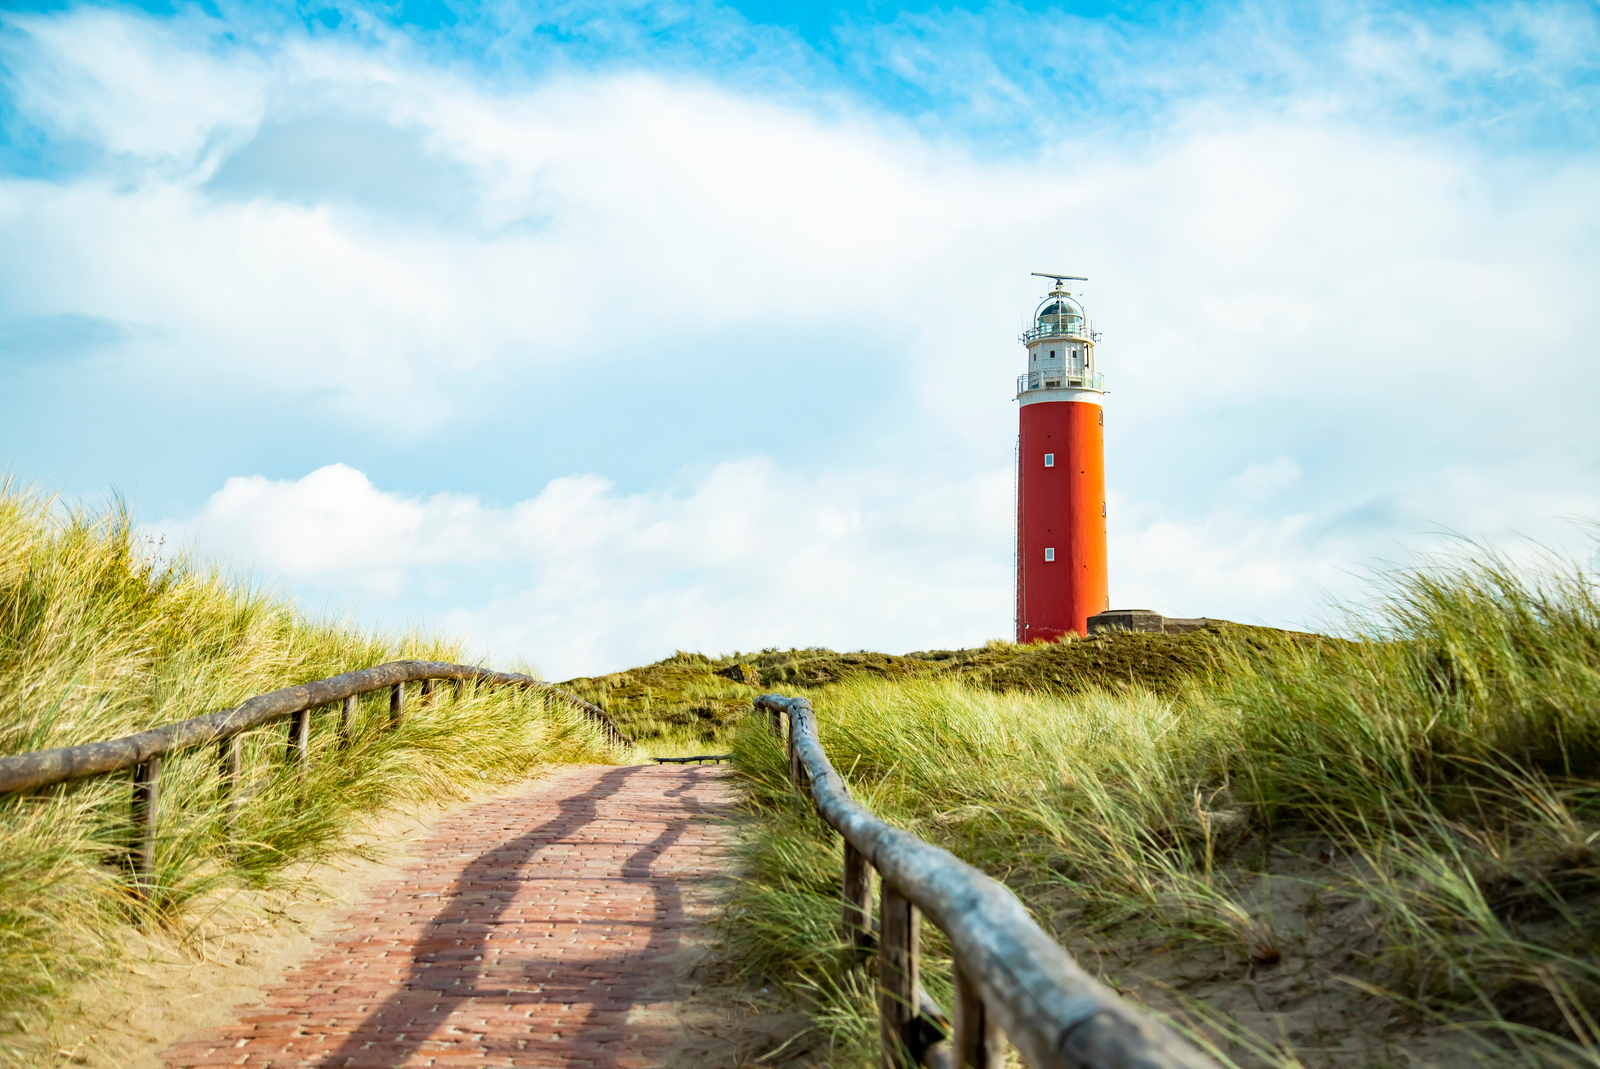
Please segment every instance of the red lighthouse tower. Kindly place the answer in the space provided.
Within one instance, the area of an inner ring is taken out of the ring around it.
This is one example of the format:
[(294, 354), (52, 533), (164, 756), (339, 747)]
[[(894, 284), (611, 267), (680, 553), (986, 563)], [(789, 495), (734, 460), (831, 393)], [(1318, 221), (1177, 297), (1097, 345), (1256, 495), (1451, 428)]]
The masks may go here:
[(1103, 433), (1103, 377), (1096, 371), (1095, 350), (1098, 340), (1080, 303), (1066, 290), (1065, 281), (1084, 281), (1080, 277), (1035, 273), (1056, 282), (1021, 339), (1028, 351), (1028, 371), (1017, 380), (1020, 423), (1017, 466), (1016, 640), (1020, 643), (1052, 641), (1069, 632), (1087, 634), (1087, 617), (1109, 609)]

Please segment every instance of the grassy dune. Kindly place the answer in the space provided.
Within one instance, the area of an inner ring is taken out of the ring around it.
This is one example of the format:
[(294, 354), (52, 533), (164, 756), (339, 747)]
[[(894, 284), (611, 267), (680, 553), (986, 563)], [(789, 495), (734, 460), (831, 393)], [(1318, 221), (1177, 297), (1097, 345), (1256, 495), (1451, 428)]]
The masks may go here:
[(1286, 640), (1284, 633), (1218, 621), (1202, 631), (1189, 634), (1119, 634), (1060, 644), (1025, 646), (996, 640), (976, 649), (919, 651), (901, 656), (867, 651), (841, 652), (820, 648), (767, 650), (714, 657), (681, 651), (657, 663), (602, 676), (573, 679), (559, 685), (606, 709), (645, 752), (660, 756), (726, 751), (753, 697), (776, 686), (814, 690), (848, 679), (868, 678), (892, 681), (955, 679), (992, 691), (1074, 691), (1104, 685), (1107, 680), (1131, 683), (1161, 694), (1174, 693), (1189, 676), (1214, 664), (1220, 638), (1246, 642)]
[[(581, 718), (510, 690), (469, 689), (456, 701), (446, 686), (432, 707), (414, 709), (399, 732), (386, 731), (387, 693), (364, 699), (353, 745), (340, 748), (332, 709), (314, 715), (310, 769), (300, 776), (285, 761), (285, 725), (276, 723), (250, 732), (245, 747), (246, 796), (234, 838), (226, 833), (215, 749), (201, 748), (165, 762), (155, 888), (147, 901), (129, 895), (125, 870), (130, 794), (129, 774), (96, 777), (0, 799), (0, 1009), (11, 1021), (48, 1008), (74, 979), (115, 967), (117, 933), (129, 924), (166, 928), (178, 935), (237, 889), (272, 887), (289, 866), (337, 854), (362, 818), (386, 806), (458, 798), (466, 787), (508, 782), (547, 762), (614, 759), (598, 733)], [(97, 740), (228, 707), (253, 694), (403, 657), (462, 662), (465, 654), (454, 644), (413, 634), (399, 639), (308, 619), (289, 602), (186, 560), (163, 561), (138, 536), (124, 511), (64, 513), (43, 496), (6, 487), (0, 493), (0, 753), (15, 753)], [(31, 1058), (28, 1036), (0, 1033), (0, 1060)]]
[[(1492, 559), (1400, 575), (1356, 642), (1244, 633), (1217, 635), (1210, 665), (1166, 693), (1136, 685), (1000, 691), (955, 677), (858, 678), (813, 691), (824, 747), (864, 804), (1006, 881), (1079, 959), (1129, 996), (1174, 1016), (1241, 1065), (1600, 1065), (1600, 610), (1592, 575), (1563, 565), (1534, 578)], [(838, 918), (839, 846), (786, 786), (781, 748), (752, 717), (737, 730), (733, 749), (756, 818), (743, 849), (747, 875), (730, 907), (727, 937), (741, 967), (811, 1010), (816, 1028), (800, 1045), (821, 1065), (873, 1064), (870, 979), (848, 969)], [(932, 991), (949, 983), (936, 930), (926, 926)]]

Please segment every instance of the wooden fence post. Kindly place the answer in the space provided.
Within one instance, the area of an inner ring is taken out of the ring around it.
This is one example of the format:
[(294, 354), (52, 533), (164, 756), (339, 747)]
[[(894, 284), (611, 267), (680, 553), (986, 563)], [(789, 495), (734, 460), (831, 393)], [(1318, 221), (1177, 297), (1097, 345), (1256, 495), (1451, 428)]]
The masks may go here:
[(431, 679), (426, 679), (422, 681), (421, 687), (420, 704), (426, 706), (433, 704), (435, 689), (435, 680)]
[(308, 707), (291, 713), (289, 720), (287, 751), (287, 758), (297, 766), (298, 773), (303, 777), (308, 764), (309, 754), (309, 731), (311, 711)]
[(221, 771), (219, 792), (226, 803), (225, 828), (230, 840), (236, 835), (237, 817), (241, 802), (240, 794), (242, 767), (242, 734), (236, 733), (219, 742), (218, 755)]
[(341, 745), (346, 748), (353, 744), (355, 728), (354, 723), (358, 700), (358, 695), (349, 695), (342, 700), (339, 728)]
[(883, 1069), (915, 1069), (916, 1064), (911, 1052), (912, 1027), (916, 1019), (920, 944), (920, 911), (887, 880), (883, 880), (880, 894), (881, 926), (878, 955), (881, 1062)]
[(954, 1008), (953, 1012), (954, 1052), (956, 1064), (960, 1069), (1003, 1069), (1005, 1045), (1002, 1034), (993, 1016), (988, 1011), (976, 986), (957, 962), (953, 965), (954, 981)]
[(132, 852), (133, 872), (136, 893), (142, 898), (149, 898), (154, 882), (154, 854), (156, 842), (156, 825), (159, 803), (159, 790), (162, 761), (161, 756), (153, 756), (135, 767), (132, 809), (134, 842)]
[(405, 712), (404, 707), (404, 683), (397, 683), (391, 688), (390, 701), (390, 726), (391, 730), (397, 729), (403, 724)]
[(844, 846), (844, 856), (842, 890), (844, 926), (859, 954), (869, 951), (873, 943), (871, 924), (872, 887), (871, 882), (872, 870), (867, 858), (846, 839)]

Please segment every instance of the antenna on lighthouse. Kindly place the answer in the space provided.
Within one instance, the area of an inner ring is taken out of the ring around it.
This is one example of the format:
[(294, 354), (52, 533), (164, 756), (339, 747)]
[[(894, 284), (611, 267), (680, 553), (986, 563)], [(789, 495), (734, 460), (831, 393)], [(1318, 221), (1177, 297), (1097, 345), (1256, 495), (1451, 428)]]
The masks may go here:
[(1056, 289), (1064, 292), (1064, 282), (1069, 280), (1078, 281), (1087, 281), (1087, 278), (1082, 276), (1070, 276), (1048, 273), (1032, 272), (1031, 275), (1035, 277), (1044, 277), (1053, 279), (1056, 283)]

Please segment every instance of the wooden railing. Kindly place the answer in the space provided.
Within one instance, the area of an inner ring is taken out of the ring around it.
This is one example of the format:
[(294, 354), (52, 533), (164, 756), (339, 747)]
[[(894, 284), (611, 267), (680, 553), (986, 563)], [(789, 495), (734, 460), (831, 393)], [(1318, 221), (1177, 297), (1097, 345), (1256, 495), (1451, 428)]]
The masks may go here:
[[(767, 712), (770, 730), (781, 737), (786, 717), (789, 778), (797, 790), (809, 790), (820, 816), (844, 838), (843, 921), (858, 949), (877, 951), (881, 1050), (884, 1069), (927, 1066), (969, 1069), (1001, 1069), (1007, 1039), (1033, 1069), (1217, 1069), (1215, 1063), (1150, 1015), (1130, 1005), (1081, 969), (1060, 945), (1031, 920), (1022, 904), (1006, 887), (947, 852), (882, 821), (851, 800), (845, 783), (832, 766), (818, 740), (814, 712), (808, 700), (764, 694), (753, 703)], [(949, 937), (954, 965), (954, 1008), (949, 1018), (922, 991), (918, 978), (920, 915), (925, 915)], [(876, 870), (881, 882), (878, 931), (873, 933), (871, 874)]]
[(572, 705), (603, 727), (612, 745), (634, 745), (602, 709), (528, 675), (497, 672), (473, 666), (407, 660), (398, 661), (274, 691), (248, 699), (236, 707), (109, 740), (0, 758), (0, 794), (39, 788), (77, 778), (133, 769), (133, 841), (131, 859), (136, 889), (142, 893), (150, 884), (153, 871), (157, 808), (163, 757), (177, 752), (212, 743), (219, 744), (223, 792), (229, 799), (230, 826), (237, 807), (242, 760), (241, 733), (263, 724), (288, 717), (288, 758), (303, 763), (308, 760), (311, 713), (316, 707), (340, 703), (339, 732), (344, 744), (352, 740), (358, 696), (387, 688), (390, 692), (388, 729), (399, 728), (406, 715), (406, 683), (421, 681), (420, 700), (424, 706), (432, 702), (438, 680), (450, 682), (458, 691), (468, 683), (533, 688)]

